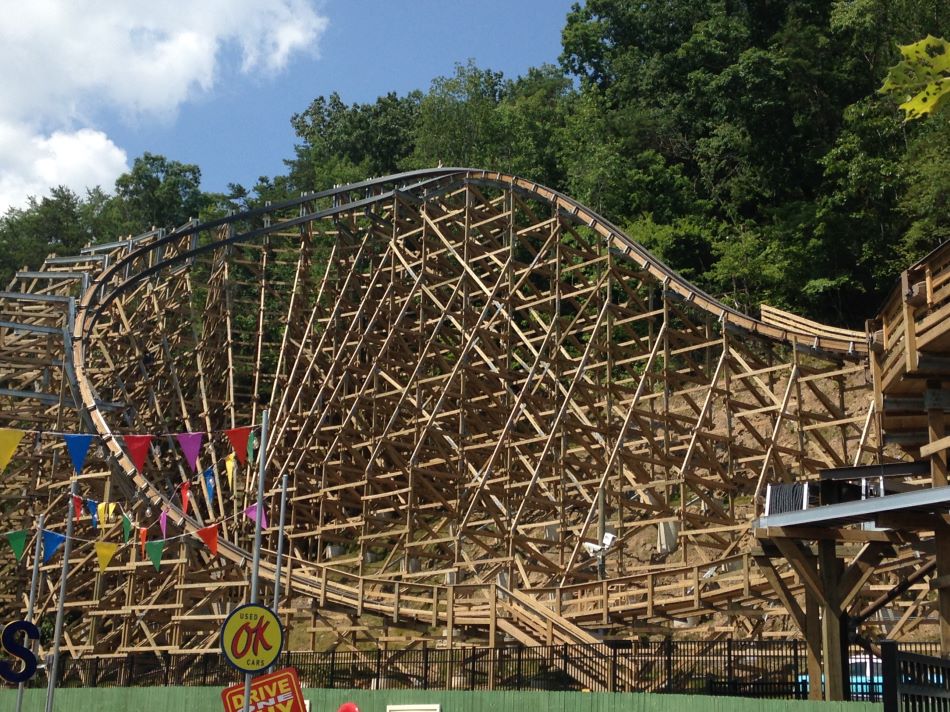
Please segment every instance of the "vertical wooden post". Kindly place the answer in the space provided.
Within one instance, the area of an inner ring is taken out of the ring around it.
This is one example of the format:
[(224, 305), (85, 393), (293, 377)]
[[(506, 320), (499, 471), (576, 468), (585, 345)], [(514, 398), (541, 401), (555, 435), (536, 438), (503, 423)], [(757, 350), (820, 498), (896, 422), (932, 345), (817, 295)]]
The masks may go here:
[(805, 599), (806, 623), (805, 637), (807, 666), (809, 685), (808, 699), (813, 700), (821, 700), (823, 696), (822, 689), (821, 628), (820, 607), (816, 598), (806, 590)]
[(821, 623), (822, 636), (823, 665), (825, 681), (825, 701), (836, 701), (844, 699), (842, 643), (837, 585), (841, 574), (840, 561), (837, 557), (835, 540), (821, 540), (819, 544), (819, 566), (826, 602), (822, 609)]

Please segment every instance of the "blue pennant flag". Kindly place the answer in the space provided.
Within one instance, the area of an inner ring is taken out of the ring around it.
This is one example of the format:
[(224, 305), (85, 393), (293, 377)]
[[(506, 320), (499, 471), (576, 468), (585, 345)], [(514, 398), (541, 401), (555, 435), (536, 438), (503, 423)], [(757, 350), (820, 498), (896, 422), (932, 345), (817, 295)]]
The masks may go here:
[(87, 456), (90, 445), (94, 436), (91, 434), (64, 434), (65, 442), (75, 470), (76, 474), (80, 474)]
[(215, 481), (213, 469), (210, 467), (204, 471), (204, 477), (209, 501), (213, 501), (215, 490)]
[(90, 514), (92, 521), (94, 527), (98, 528), (98, 505), (99, 503), (94, 500), (89, 499), (85, 500), (86, 507)]
[(62, 545), (66, 538), (65, 536), (56, 532), (45, 530), (42, 530), (43, 558), (44, 564), (48, 562), (54, 555), (60, 546)]

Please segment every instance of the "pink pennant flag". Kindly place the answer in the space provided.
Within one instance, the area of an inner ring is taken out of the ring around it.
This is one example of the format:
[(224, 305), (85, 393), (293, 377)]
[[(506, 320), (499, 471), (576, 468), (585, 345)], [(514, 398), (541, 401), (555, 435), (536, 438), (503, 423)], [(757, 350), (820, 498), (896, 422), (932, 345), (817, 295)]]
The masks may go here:
[(193, 472), (196, 471), (197, 458), (203, 442), (204, 436), (204, 432), (177, 433), (176, 437), (184, 455)]
[(163, 537), (166, 537), (167, 521), (168, 516), (166, 511), (162, 509), (159, 519), (160, 527)]
[(189, 499), (190, 483), (185, 481), (180, 487), (180, 493), (183, 513), (187, 516)]
[(255, 503), (244, 510), (244, 514), (251, 519), (256, 522), (258, 517), (258, 510), (260, 513), (260, 518), (262, 529), (267, 529), (268, 527), (266, 512), (263, 507), (259, 507), (258, 503)]

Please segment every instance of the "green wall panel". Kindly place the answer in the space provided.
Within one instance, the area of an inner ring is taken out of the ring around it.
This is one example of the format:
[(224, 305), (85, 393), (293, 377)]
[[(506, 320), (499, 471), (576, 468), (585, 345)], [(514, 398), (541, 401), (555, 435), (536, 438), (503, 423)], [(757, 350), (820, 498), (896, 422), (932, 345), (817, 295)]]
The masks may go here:
[[(362, 712), (385, 712), (387, 704), (440, 703), (444, 712), (627, 712), (793, 712), (881, 712), (882, 705), (867, 702), (816, 703), (803, 701), (759, 700), (740, 698), (631, 693), (627, 694), (565, 692), (467, 692), (399, 690), (387, 691), (306, 689), (304, 694), (311, 702), (313, 712), (335, 712), (342, 702), (354, 701)], [(56, 691), (54, 712), (220, 712), (223, 708), (220, 698), (221, 688), (181, 687), (63, 689)], [(23, 712), (45, 712), (46, 690), (27, 690)], [(0, 712), (14, 712), (16, 690), (3, 688), (0, 692)]]

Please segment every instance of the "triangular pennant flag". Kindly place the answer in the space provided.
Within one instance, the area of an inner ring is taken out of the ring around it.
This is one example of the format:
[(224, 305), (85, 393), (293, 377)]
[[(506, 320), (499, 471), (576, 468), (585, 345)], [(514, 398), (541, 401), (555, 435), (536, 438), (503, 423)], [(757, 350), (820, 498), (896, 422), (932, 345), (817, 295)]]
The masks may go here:
[(209, 503), (214, 500), (215, 490), (215, 480), (213, 468), (209, 467), (204, 471), (204, 479)]
[(217, 555), (218, 531), (217, 525), (202, 528), (197, 530), (197, 534), (207, 546), (213, 555)]
[(108, 519), (108, 503), (102, 502), (97, 505), (96, 515), (99, 523), (103, 525), (107, 523)]
[(107, 518), (110, 522), (113, 518), (116, 507), (116, 503), (108, 503), (107, 512)]
[(235, 466), (235, 453), (229, 453), (225, 460), (225, 466), (229, 487), (233, 492), (234, 486), (233, 478)]
[(186, 460), (194, 473), (196, 466), (197, 458), (201, 448), (204, 437), (204, 432), (188, 432), (186, 433), (178, 433), (176, 437)]
[(18, 563), (21, 559), (25, 550), (28, 531), (26, 530), (21, 530), (17, 531), (9, 532), (5, 535), (14, 553)]
[(92, 519), (92, 523), (94, 527), (99, 527), (98, 510), (98, 502), (87, 498), (86, 502), (86, 507), (89, 512)]
[(42, 532), (43, 556), (43, 564), (47, 563), (53, 556), (66, 539), (64, 535), (43, 529)]
[(267, 529), (268, 527), (266, 513), (263, 507), (259, 507), (257, 503), (255, 503), (244, 510), (244, 514), (256, 522), (258, 517), (258, 512), (260, 512), (260, 516), (262, 529)]
[(225, 431), (227, 437), (231, 444), (235, 454), (242, 465), (246, 462), (248, 455), (249, 436), (252, 429), (249, 425), (242, 427), (230, 429)]
[(74, 518), (77, 519), (81, 518), (83, 509), (83, 501), (81, 497), (77, 495), (72, 495), (72, 500), (74, 511)]
[(147, 528), (140, 528), (139, 533), (141, 552), (142, 559), (145, 555), (145, 550), (147, 539)]
[(94, 436), (91, 434), (64, 434), (65, 443), (74, 467), (76, 474), (80, 474), (86, 459), (91, 442)]
[(163, 540), (152, 541), (145, 543), (145, 548), (156, 570), (159, 571), (165, 541)]
[(125, 435), (123, 439), (128, 451), (129, 456), (139, 473), (143, 470), (153, 436), (147, 435)]
[(100, 572), (104, 572), (108, 566), (117, 550), (119, 544), (99, 541), (95, 543), (95, 547), (99, 565)]
[(252, 433), (248, 439), (247, 448), (247, 459), (250, 463), (254, 461), (254, 455), (255, 449), (257, 445), (257, 437), (256, 433)]
[(123, 514), (122, 519), (123, 537), (124, 543), (128, 543), (131, 536), (132, 526), (132, 522), (127, 516)]
[(188, 511), (188, 506), (190, 487), (190, 482), (186, 482), (181, 484), (180, 490), (180, 494), (183, 512), (186, 516)]
[(162, 510), (159, 517), (160, 528), (163, 536), (163, 538), (166, 534), (168, 513), (164, 510)]
[(2, 428), (0, 431), (0, 473), (4, 470), (8, 464), (17, 447), (24, 436), (24, 431), (14, 429)]

